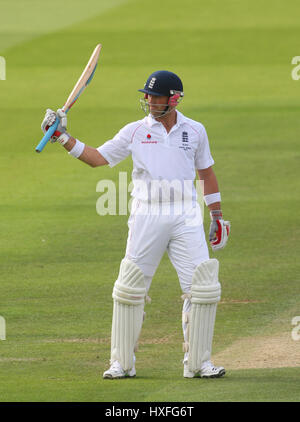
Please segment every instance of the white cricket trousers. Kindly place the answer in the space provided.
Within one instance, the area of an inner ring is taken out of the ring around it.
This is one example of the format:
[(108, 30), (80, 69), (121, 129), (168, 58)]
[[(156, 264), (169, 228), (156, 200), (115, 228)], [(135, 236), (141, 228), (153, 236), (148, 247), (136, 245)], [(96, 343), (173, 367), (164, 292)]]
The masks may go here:
[(132, 260), (141, 269), (145, 276), (145, 281), (148, 292), (150, 287), (152, 278), (166, 250), (169, 258), (177, 273), (181, 288), (183, 293), (189, 293), (191, 288), (192, 278), (195, 268), (201, 263), (209, 258), (209, 254), (203, 227), (200, 207), (197, 202), (193, 205), (185, 206), (184, 212), (182, 212), (182, 204), (178, 203), (173, 205), (169, 203), (157, 204), (151, 204), (151, 209), (149, 203), (134, 198), (132, 202), (131, 213), (128, 222), (129, 229), (126, 250), (126, 257)]

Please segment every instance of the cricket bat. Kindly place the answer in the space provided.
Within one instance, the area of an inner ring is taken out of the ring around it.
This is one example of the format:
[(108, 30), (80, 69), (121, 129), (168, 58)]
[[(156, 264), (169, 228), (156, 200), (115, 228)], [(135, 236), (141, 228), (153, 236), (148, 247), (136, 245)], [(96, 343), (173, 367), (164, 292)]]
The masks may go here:
[[(91, 81), (94, 75), (97, 65), (99, 56), (102, 46), (100, 43), (95, 48), (85, 68), (65, 103), (62, 108), (66, 114), (67, 113), (82, 93), (86, 87)], [(56, 120), (49, 128), (40, 142), (35, 149), (38, 153), (42, 151), (56, 130), (59, 124), (59, 120), (57, 117)]]

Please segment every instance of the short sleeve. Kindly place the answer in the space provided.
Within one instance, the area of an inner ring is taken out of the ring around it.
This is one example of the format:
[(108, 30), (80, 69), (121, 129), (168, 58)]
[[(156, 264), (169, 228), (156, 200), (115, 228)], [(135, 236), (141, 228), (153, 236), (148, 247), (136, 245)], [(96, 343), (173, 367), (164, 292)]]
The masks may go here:
[(132, 129), (132, 123), (123, 128), (115, 135), (113, 139), (109, 140), (99, 147), (97, 149), (102, 156), (107, 160), (110, 167), (113, 167), (129, 156), (131, 154), (131, 150), (129, 148), (130, 143), (131, 139)]
[(213, 165), (214, 161), (211, 155), (208, 137), (205, 129), (203, 125), (201, 125), (201, 129), (199, 133), (199, 143), (195, 156), (195, 168), (198, 170), (205, 169)]

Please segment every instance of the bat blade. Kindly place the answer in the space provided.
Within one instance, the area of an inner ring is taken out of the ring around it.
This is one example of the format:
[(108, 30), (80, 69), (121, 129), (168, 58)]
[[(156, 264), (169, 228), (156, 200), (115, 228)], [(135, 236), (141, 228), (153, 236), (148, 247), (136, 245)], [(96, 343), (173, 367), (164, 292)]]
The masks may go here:
[[(95, 73), (102, 45), (98, 44), (95, 48), (85, 68), (65, 103), (62, 109), (67, 113), (82, 93), (86, 87), (91, 81)], [(44, 148), (57, 128), (59, 123), (59, 119), (57, 118), (53, 125), (50, 127), (36, 148), (36, 152), (41, 152)]]
[(90, 58), (88, 63), (74, 87), (63, 107), (63, 110), (66, 112), (71, 108), (74, 103), (82, 93), (88, 84), (89, 84), (93, 77), (96, 69), (99, 56), (102, 46), (100, 43), (95, 48)]

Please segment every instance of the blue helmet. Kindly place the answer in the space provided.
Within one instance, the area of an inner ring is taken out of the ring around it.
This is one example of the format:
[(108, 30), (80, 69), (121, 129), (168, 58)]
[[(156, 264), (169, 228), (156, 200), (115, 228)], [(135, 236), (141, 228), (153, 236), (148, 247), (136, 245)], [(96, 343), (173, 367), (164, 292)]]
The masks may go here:
[(161, 96), (168, 96), (168, 97), (172, 96), (176, 93), (180, 93), (180, 96), (183, 97), (183, 86), (182, 82), (179, 77), (175, 74), (169, 71), (161, 70), (162, 71), (157, 71), (151, 74), (148, 79), (143, 89), (139, 89), (140, 92), (147, 94)]

